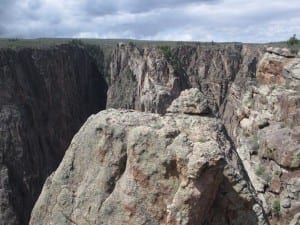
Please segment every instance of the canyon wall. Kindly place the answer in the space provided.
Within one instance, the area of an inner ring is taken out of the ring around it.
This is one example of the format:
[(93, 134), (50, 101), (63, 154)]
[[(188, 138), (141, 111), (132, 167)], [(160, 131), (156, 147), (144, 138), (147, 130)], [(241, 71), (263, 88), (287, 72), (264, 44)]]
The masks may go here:
[(105, 108), (107, 87), (102, 75), (98, 70), (94, 61), (85, 49), (72, 45), (60, 45), (62, 46), (43, 49), (21, 49), (17, 50), (7, 49), (0, 49), (0, 225), (8, 225), (27, 224), (32, 207), (40, 192), (46, 178), (59, 164), (72, 137), (89, 115)]
[(172, 48), (165, 46), (141, 49), (132, 45), (119, 44), (112, 53), (109, 73), (111, 82), (108, 93), (107, 107), (122, 108), (130, 108), (138, 110), (151, 112), (164, 113), (166, 109), (182, 90), (194, 87), (198, 88), (208, 99), (211, 111), (216, 115), (222, 114), (225, 109), (227, 94), (233, 82), (244, 83), (244, 87), (250, 82), (255, 80), (256, 66), (259, 60), (262, 56), (262, 47), (253, 45), (231, 44), (224, 44), (210, 45), (208, 44), (188, 45)]

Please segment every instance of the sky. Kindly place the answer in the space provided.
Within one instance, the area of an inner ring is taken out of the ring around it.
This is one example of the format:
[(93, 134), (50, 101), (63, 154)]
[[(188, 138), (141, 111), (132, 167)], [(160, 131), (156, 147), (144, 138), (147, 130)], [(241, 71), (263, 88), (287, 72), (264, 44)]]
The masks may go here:
[(152, 40), (202, 41), (229, 42), (233, 41), (259, 43), (286, 40), (294, 34), (300, 37), (300, 0), (0, 0), (0, 37), (7, 38), (69, 37), (74, 38), (122, 38)]

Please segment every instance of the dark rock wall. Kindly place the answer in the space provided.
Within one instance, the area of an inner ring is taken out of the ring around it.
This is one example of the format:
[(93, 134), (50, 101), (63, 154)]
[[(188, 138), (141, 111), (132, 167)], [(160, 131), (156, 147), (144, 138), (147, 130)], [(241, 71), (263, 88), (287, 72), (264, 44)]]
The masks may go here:
[(47, 49), (23, 49), (19, 50), (1, 49), (0, 54), (0, 224), (27, 224), (33, 205), (39, 194), (45, 179), (58, 165), (64, 154), (65, 150), (74, 134), (80, 127), (89, 115), (105, 108), (107, 85), (101, 73), (93, 60), (84, 48), (72, 45), (64, 45)]

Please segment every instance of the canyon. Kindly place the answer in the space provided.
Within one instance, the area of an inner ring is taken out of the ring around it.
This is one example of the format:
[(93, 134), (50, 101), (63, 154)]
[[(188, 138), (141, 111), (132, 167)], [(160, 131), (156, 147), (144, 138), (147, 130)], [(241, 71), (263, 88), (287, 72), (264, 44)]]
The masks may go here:
[(143, 47), (130, 42), (118, 44), (105, 51), (99, 47), (70, 43), (44, 48), (4, 49), (0, 49), (0, 99), (1, 103), (0, 120), (0, 169), (0, 224), (44, 224), (229, 224), (298, 224), (300, 216), (300, 58), (286, 49), (262, 45), (234, 43), (222, 44), (215, 43), (207, 44), (198, 43), (173, 46), (162, 45)]

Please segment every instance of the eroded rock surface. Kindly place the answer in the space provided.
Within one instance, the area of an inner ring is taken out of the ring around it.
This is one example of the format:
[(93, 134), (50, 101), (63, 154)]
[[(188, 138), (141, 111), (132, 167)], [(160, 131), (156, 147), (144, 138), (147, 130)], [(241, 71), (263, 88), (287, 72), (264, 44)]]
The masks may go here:
[[(190, 224), (267, 224), (261, 208), (238, 160), (219, 120), (214, 118), (195, 115), (187, 115), (184, 110), (179, 113), (168, 113), (163, 116), (135, 111), (110, 109), (91, 116), (73, 139), (59, 168), (47, 179), (42, 192), (32, 212), (30, 225), (47, 224), (137, 224)], [(194, 94), (195, 90), (191, 90), (183, 95)]]
[[(231, 128), (231, 137), (235, 140), (238, 152), (241, 158), (252, 183), (259, 194), (258, 195), (264, 203), (265, 210), (269, 215), (271, 224), (288, 224), (291, 219), (300, 209), (300, 198), (299, 192), (296, 187), (299, 179), (300, 155), (300, 94), (299, 90), (300, 84), (299, 75), (300, 59), (290, 54), (284, 48), (283, 50), (271, 48), (267, 51), (262, 59), (259, 63), (256, 75), (258, 81), (241, 90), (237, 85), (233, 86), (229, 93), (228, 100), (235, 99), (235, 120), (240, 122), (235, 128), (227, 123), (224, 124)], [(237, 99), (236, 96), (242, 96)]]

